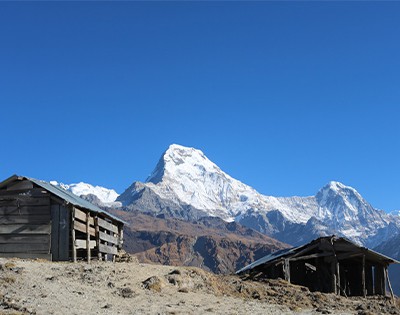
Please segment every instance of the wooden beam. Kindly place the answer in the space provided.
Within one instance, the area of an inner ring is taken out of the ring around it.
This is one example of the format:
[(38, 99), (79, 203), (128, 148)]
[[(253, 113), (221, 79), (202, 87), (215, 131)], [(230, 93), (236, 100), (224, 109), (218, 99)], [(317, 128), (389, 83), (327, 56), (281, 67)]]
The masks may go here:
[(98, 258), (100, 262), (102, 259), (102, 255), (99, 249), (100, 240), (98, 220), (98, 219), (97, 215), (94, 219), (95, 231), (96, 246), (98, 254)]
[(385, 270), (386, 279), (389, 289), (393, 305), (394, 304), (395, 304), (394, 294), (393, 291), (389, 277), (388, 272), (388, 270), (387, 265), (384, 270)]
[(291, 256), (291, 259), (299, 256), (312, 250), (316, 248), (321, 244), (317, 243), (311, 246), (308, 246), (302, 250), (295, 254)]
[[(84, 224), (75, 220), (73, 225), (74, 229), (83, 233), (87, 233), (87, 229), (86, 224)], [(95, 236), (95, 229), (93, 227), (89, 227), (89, 229), (88, 230), (90, 235)]]
[(304, 256), (293, 258), (291, 256), (290, 261), (292, 261), (304, 260), (318, 258), (323, 257), (332, 256), (332, 253), (314, 253), (316, 254), (312, 254)]
[(336, 272), (337, 288), (337, 294), (340, 295), (342, 290), (341, 289), (340, 271), (340, 265), (338, 260), (336, 263)]
[(100, 218), (98, 218), (98, 224), (100, 227), (117, 234), (118, 232), (118, 227), (112, 223), (106, 221)]
[[(87, 240), (76, 239), (75, 242), (75, 247), (78, 249), (87, 249), (88, 243), (87, 245)], [(89, 247), (90, 249), (94, 249), (96, 246), (96, 242), (95, 240), (91, 240), (89, 243)]]
[(342, 260), (350, 258), (359, 257), (360, 257), (364, 254), (361, 252), (357, 252), (359, 253), (346, 253), (340, 254), (335, 257), (329, 258), (331, 257), (326, 258), (326, 261), (329, 262), (338, 260)]
[[(79, 209), (75, 208), (75, 218), (81, 221), (86, 223), (87, 221), (87, 213), (84, 212)], [(89, 214), (89, 221), (90, 225), (94, 226), (94, 219)]]
[(111, 243), (115, 245), (119, 245), (119, 238), (113, 236), (100, 231), (99, 234), (99, 236), (100, 240)]
[(366, 289), (365, 272), (365, 255), (363, 255), (362, 258), (362, 287), (363, 297), (365, 298), (367, 294), (366, 293)]
[(118, 251), (116, 247), (109, 246), (104, 244), (99, 244), (99, 249), (102, 253), (116, 255), (118, 254)]
[(331, 282), (331, 287), (332, 293), (337, 294), (337, 283), (336, 268), (336, 264), (337, 263), (333, 262), (331, 264), (331, 277), (332, 275)]
[(27, 180), (21, 180), (23, 181), (18, 181), (13, 183), (6, 187), (8, 191), (17, 190), (25, 190), (34, 188), (33, 184), (31, 181)]
[(284, 270), (285, 280), (289, 282), (289, 283), (291, 282), (290, 275), (290, 263), (289, 259), (285, 259), (284, 262)]
[(30, 189), (23, 189), (8, 191), (10, 190), (1, 190), (0, 188), (0, 198), (3, 199), (10, 199), (24, 197), (35, 198), (46, 197), (50, 197), (50, 194), (45, 189), (41, 188), (34, 188)]
[(29, 215), (50, 215), (50, 206), (48, 205), (43, 205), (35, 206), (37, 205), (28, 206), (24, 205), (26, 206), (8, 205), (0, 205), (0, 216), (6, 216), (13, 215), (18, 216)]
[(51, 225), (49, 224), (9, 224), (5, 225), (1, 224), (0, 227), (1, 234), (50, 234), (51, 232)]
[(305, 267), (315, 272), (316, 270), (316, 266), (313, 265), (308, 263), (303, 264), (305, 265)]
[(50, 222), (51, 217), (49, 213), (48, 214), (40, 215), (6, 215), (0, 216), (0, 225), (5, 224), (46, 224)]
[(90, 239), (90, 213), (89, 210), (86, 214), (86, 233), (87, 237), (86, 240), (87, 258), (87, 262), (90, 263), (91, 257)]
[(119, 242), (118, 247), (121, 248), (122, 248), (123, 244), (123, 225), (120, 224), (118, 227)]
[(50, 242), (46, 242), (48, 243), (30, 243), (8, 244), (0, 244), (0, 252), (5, 253), (30, 253), (37, 252), (46, 254), (50, 254)]
[(16, 244), (25, 243), (29, 244), (44, 243), (50, 243), (50, 235), (48, 234), (22, 234), (24, 235), (16, 234), (0, 234), (0, 244)]
[[(75, 244), (76, 239), (75, 232), (75, 209), (76, 208), (72, 207), (71, 216), (71, 230), (72, 244)], [(73, 262), (76, 262), (77, 260), (77, 250), (75, 246), (72, 246), (72, 254)]]
[(3, 206), (30, 206), (37, 205), (35, 206), (46, 205), (50, 205), (50, 198), (45, 196), (41, 197), (23, 196), (19, 195), (17, 196), (13, 195), (11, 196), (0, 196), (0, 208)]

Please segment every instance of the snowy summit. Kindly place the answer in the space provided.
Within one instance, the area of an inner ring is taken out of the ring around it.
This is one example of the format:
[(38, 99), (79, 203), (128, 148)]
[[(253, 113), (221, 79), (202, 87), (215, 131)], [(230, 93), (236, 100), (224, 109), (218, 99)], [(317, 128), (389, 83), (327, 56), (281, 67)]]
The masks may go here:
[(97, 197), (102, 203), (106, 204), (110, 204), (114, 202), (119, 195), (115, 190), (106, 188), (99, 186), (95, 186), (82, 182), (71, 184), (67, 184), (59, 183), (56, 181), (51, 181), (50, 184), (57, 186), (69, 191), (78, 196), (84, 196), (93, 195)]
[(145, 183), (136, 182), (123, 193), (118, 199), (124, 206), (146, 210), (150, 204), (154, 207), (152, 211), (164, 212), (173, 209), (180, 209), (172, 215), (186, 215), (188, 211), (199, 210), (203, 216), (212, 216), (219, 217), (227, 221), (236, 221), (266, 234), (274, 236), (283, 241), (287, 241), (285, 233), (295, 234), (295, 232), (316, 236), (332, 233), (347, 237), (362, 244), (374, 245), (380, 238), (379, 233), (385, 234), (385, 230), (393, 219), (385, 213), (374, 208), (353, 188), (336, 181), (332, 181), (322, 188), (315, 196), (305, 197), (278, 197), (262, 195), (253, 188), (233, 178), (224, 172), (215, 164), (206, 157), (202, 151), (194, 148), (173, 144), (163, 154), (154, 170), (148, 178)]

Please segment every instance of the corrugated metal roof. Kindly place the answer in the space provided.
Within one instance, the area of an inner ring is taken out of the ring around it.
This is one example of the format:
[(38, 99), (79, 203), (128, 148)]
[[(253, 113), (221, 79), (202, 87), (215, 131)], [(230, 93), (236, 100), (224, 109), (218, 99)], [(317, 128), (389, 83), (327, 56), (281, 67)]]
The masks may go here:
[(270, 254), (263, 257), (259, 259), (239, 270), (235, 273), (238, 274), (250, 270), (256, 267), (266, 263), (278, 260), (278, 259), (293, 255), (301, 250), (314, 244), (324, 238), (334, 238), (334, 239), (346, 242), (360, 249), (364, 250), (366, 254), (371, 254), (376, 257), (386, 260), (391, 263), (400, 263), (400, 262), (394, 259), (365, 247), (360, 246), (349, 240), (345, 238), (333, 236), (321, 237), (316, 239), (304, 245), (287, 249), (283, 249)]
[(307, 245), (303, 245), (303, 246), (296, 247), (285, 249), (280, 250), (265, 256), (257, 260), (241, 269), (236, 272), (236, 274), (242, 273), (243, 272), (254, 268), (258, 266), (277, 259), (282, 258), (286, 256), (296, 252), (299, 249), (306, 246)]
[(62, 187), (55, 186), (45, 181), (27, 177), (15, 175), (0, 183), (0, 186), (2, 186), (13, 180), (17, 179), (22, 178), (26, 179), (34, 183), (39, 186), (69, 203), (75, 206), (86, 209), (93, 212), (103, 214), (108, 217), (119, 222), (126, 224), (126, 222), (115, 216), (102, 209), (86, 200), (75, 195), (73, 193), (61, 188)]

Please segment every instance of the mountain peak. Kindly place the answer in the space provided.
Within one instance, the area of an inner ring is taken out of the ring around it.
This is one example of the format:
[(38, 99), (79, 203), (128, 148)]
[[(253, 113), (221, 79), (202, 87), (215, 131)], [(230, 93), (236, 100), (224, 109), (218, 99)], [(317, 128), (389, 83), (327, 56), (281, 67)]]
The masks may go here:
[(168, 149), (164, 152), (163, 157), (166, 162), (171, 161), (171, 158), (175, 163), (177, 162), (173, 160), (176, 159), (178, 160), (190, 157), (195, 158), (200, 161), (208, 160), (202, 151), (194, 148), (192, 147), (186, 147), (181, 145), (175, 144), (171, 144)]
[(65, 190), (69, 191), (78, 196), (91, 195), (95, 195), (103, 204), (113, 203), (119, 195), (115, 190), (106, 188), (99, 186), (94, 186), (90, 184), (82, 182), (77, 183), (69, 184), (60, 183), (56, 181), (50, 181), (51, 185), (60, 187)]
[(340, 182), (336, 181), (331, 181), (327, 184), (326, 184), (324, 188), (328, 188), (334, 190), (338, 190), (347, 188), (349, 186), (347, 186)]
[(344, 184), (337, 181), (331, 181), (322, 188), (320, 190), (317, 194), (316, 196), (318, 200), (324, 204), (327, 200), (331, 200), (331, 198), (335, 196), (339, 198), (346, 199), (350, 197), (354, 199), (356, 199), (362, 202), (364, 201), (362, 196), (359, 194), (357, 190), (352, 187), (344, 185)]
[(337, 181), (331, 181), (323, 187), (320, 191), (321, 192), (328, 191), (332, 191), (336, 193), (339, 193), (343, 191), (350, 191), (357, 194), (359, 193), (353, 187), (349, 186)]
[(165, 176), (172, 178), (180, 178), (183, 176), (196, 177), (204, 174), (204, 172), (215, 172), (220, 170), (216, 165), (207, 158), (201, 150), (176, 144), (171, 144), (168, 149), (164, 152), (155, 168), (151, 174), (146, 180), (146, 182), (151, 182), (155, 184), (161, 182)]

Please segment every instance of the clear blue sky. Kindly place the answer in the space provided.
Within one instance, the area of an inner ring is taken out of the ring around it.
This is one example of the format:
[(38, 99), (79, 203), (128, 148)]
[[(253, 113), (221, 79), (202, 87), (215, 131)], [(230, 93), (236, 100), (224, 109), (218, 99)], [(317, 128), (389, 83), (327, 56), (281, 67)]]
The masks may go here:
[(14, 173), (47, 180), (56, 180), (68, 183), (83, 181), (122, 191), (135, 180), (143, 181), (152, 170), (164, 150), (172, 143), (199, 148), (225, 171), (265, 194), (284, 196), (295, 195), (313, 195), (330, 180), (337, 180), (354, 187), (374, 206), (386, 210), (400, 209), (400, 123), (400, 2), (190, 2), (0, 2), (0, 128), (1, 134), (0, 175), (3, 179)]

